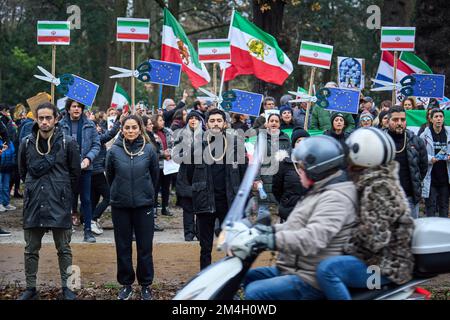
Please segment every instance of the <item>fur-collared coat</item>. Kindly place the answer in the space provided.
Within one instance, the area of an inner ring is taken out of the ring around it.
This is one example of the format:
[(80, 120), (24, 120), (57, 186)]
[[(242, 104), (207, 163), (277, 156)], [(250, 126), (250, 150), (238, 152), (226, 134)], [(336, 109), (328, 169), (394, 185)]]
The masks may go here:
[(410, 214), (410, 208), (405, 194), (400, 184), (398, 176), (399, 164), (393, 160), (389, 165), (366, 169), (355, 175), (354, 180), (358, 191), (360, 203), (359, 222), (346, 249), (346, 253), (356, 256), (364, 261), (368, 266), (375, 265), (380, 267), (381, 274), (397, 284), (405, 283), (411, 279), (414, 265), (413, 255), (411, 251), (411, 242), (414, 229), (414, 222)]

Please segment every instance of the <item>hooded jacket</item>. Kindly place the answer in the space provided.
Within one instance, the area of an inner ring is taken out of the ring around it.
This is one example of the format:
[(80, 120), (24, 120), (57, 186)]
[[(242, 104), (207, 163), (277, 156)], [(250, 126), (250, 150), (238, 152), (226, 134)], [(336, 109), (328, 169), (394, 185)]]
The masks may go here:
[(36, 228), (58, 228), (69, 229), (72, 225), (71, 215), (72, 205), (72, 194), (77, 193), (77, 187), (80, 174), (80, 157), (78, 145), (71, 137), (66, 135), (56, 126), (51, 142), (51, 149), (48, 155), (40, 155), (36, 149), (36, 137), (38, 129), (37, 123), (35, 124), (31, 134), (21, 142), (18, 155), (20, 176), (25, 183), (23, 213), (23, 229)]

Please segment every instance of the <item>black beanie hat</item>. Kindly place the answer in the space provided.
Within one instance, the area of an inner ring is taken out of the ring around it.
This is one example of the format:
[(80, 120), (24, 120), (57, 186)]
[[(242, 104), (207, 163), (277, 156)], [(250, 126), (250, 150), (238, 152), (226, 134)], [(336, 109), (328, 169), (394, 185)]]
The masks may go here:
[(186, 119), (186, 123), (189, 122), (189, 119), (195, 116), (196, 117), (197, 117), (200, 122), (203, 122), (203, 117), (199, 112), (195, 110), (192, 110), (187, 114)]
[(336, 117), (340, 117), (343, 118), (344, 122), (344, 128), (348, 127), (347, 126), (347, 121), (344, 114), (340, 112), (333, 112), (330, 117), (331, 127), (332, 128), (333, 128), (333, 124), (334, 120)]
[(295, 144), (298, 139), (304, 137), (310, 137), (310, 135), (307, 131), (300, 127), (295, 127), (292, 132), (291, 140), (292, 148), (295, 148)]

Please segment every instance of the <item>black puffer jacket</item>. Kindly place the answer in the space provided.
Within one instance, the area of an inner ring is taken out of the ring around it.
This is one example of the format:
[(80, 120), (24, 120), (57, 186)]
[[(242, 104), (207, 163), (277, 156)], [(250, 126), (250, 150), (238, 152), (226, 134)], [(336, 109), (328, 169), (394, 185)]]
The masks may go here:
[[(146, 144), (143, 150), (135, 156), (129, 156), (125, 151), (123, 145), (124, 139), (121, 133), (118, 138), (110, 149), (108, 150), (106, 160), (106, 175), (108, 182), (111, 187), (111, 206), (123, 208), (135, 208), (145, 206), (153, 206), (156, 182), (159, 169), (157, 156), (154, 147), (150, 144)], [(126, 142), (126, 147), (129, 152), (136, 153), (142, 148), (144, 141), (142, 137), (138, 137), (133, 143)]]
[[(225, 181), (218, 181), (214, 179), (212, 172), (212, 166), (207, 164), (203, 160), (201, 164), (192, 164), (187, 166), (188, 184), (192, 186), (192, 193), (193, 209), (194, 213), (212, 213), (216, 212), (214, 188), (214, 183), (224, 183), (226, 187), (226, 195), (228, 206), (230, 206), (234, 199), (238, 191), (247, 167), (247, 161), (245, 156), (243, 163), (238, 163), (238, 155), (243, 155), (243, 150), (239, 149), (244, 147), (244, 141), (239, 140), (243, 137), (230, 134), (230, 138), (234, 141), (232, 145), (234, 149), (234, 159), (227, 159), (227, 155), (223, 160), (226, 161), (225, 166)], [(202, 146), (203, 146), (203, 152), (207, 146), (205, 140)], [(230, 140), (228, 148), (231, 148), (231, 141)]]
[(37, 124), (35, 124), (31, 134), (21, 142), (19, 150), (19, 172), (22, 179), (25, 183), (23, 214), (23, 229), (36, 228), (58, 228), (69, 229), (72, 225), (71, 217), (72, 201), (72, 194), (77, 193), (77, 185), (81, 170), (80, 165), (81, 162), (78, 144), (70, 136), (64, 135), (62, 131), (57, 127), (51, 140), (51, 149), (48, 155), (40, 155), (36, 150), (36, 144)]
[(296, 171), (293, 164), (292, 160), (287, 156), (279, 165), (279, 170), (273, 178), (273, 182), (272, 191), (276, 199), (279, 203), (279, 215), (282, 219), (287, 220), (288, 216), (292, 211), (297, 203), (303, 195), (305, 195), (307, 190), (301, 184), (299, 176)]

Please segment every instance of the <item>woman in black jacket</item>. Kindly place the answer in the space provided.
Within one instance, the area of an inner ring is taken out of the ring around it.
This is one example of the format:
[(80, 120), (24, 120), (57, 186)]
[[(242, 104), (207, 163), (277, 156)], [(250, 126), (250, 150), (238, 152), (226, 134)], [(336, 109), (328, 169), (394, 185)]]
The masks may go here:
[(136, 237), (137, 255), (137, 279), (142, 288), (141, 293), (142, 300), (151, 300), (150, 286), (154, 275), (152, 253), (152, 245), (154, 229), (154, 219), (153, 210), (155, 194), (155, 185), (159, 169), (157, 156), (154, 148), (150, 143), (140, 116), (132, 115), (123, 120), (122, 132), (107, 154), (106, 165), (107, 180), (111, 187), (111, 203), (117, 258), (117, 280), (123, 286), (119, 293), (119, 299), (126, 300), (132, 296), (132, 285), (135, 279), (135, 274), (132, 263), (132, 238), (133, 230)]
[[(281, 220), (285, 221), (300, 199), (307, 191), (302, 185), (293, 163), (290, 157), (285, 157), (280, 164), (278, 172), (274, 175), (273, 182), (272, 191), (279, 204), (279, 215)], [(310, 136), (308, 132), (299, 127), (293, 129), (293, 132), (291, 138), (292, 149), (299, 145), (302, 140)]]
[(346, 148), (345, 140), (347, 139), (350, 134), (351, 133), (345, 132), (347, 125), (348, 125), (345, 118), (344, 114), (339, 112), (333, 112), (330, 118), (331, 124), (331, 129), (325, 131), (324, 134), (332, 137), (339, 141), (344, 148)]

